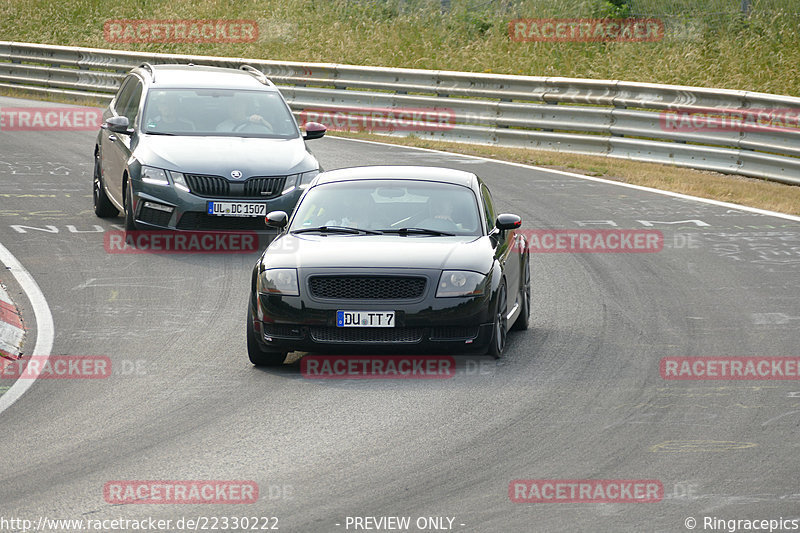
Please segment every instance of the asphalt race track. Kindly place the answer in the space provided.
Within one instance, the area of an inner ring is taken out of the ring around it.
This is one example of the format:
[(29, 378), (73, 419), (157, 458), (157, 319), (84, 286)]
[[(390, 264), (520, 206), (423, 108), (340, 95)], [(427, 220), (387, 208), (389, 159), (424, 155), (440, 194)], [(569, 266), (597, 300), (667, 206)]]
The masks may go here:
[[(526, 229), (622, 228), (662, 230), (665, 248), (659, 253), (532, 253), (533, 307), (530, 330), (510, 333), (506, 355), (496, 363), (485, 358), (460, 358), (454, 378), (427, 380), (305, 380), (296, 361), (273, 370), (255, 369), (247, 359), (244, 333), (249, 274), (258, 254), (109, 254), (104, 250), (103, 232), (121, 229), (122, 219), (102, 220), (93, 215), (91, 196), (93, 132), (0, 131), (0, 241), (30, 273), (43, 292), (54, 321), (53, 355), (110, 357), (114, 371), (105, 379), (40, 379), (0, 416), (0, 515), (25, 519), (170, 519), (209, 517), (276, 517), (280, 532), (356, 532), (352, 517), (410, 517), (413, 531), (497, 532), (562, 531), (687, 531), (687, 518), (695, 519), (700, 532), (706, 519), (788, 519), (800, 517), (799, 459), (800, 383), (796, 380), (665, 380), (659, 372), (661, 358), (679, 356), (800, 356), (800, 218), (771, 216), (557, 173), (447, 154), (328, 137), (308, 143), (326, 169), (369, 164), (413, 164), (446, 166), (476, 172), (489, 183), (500, 211), (520, 214)], [(109, 504), (103, 487), (113, 480), (253, 480), (260, 489), (255, 504)], [(513, 503), (508, 485), (515, 480), (660, 480), (662, 501), (646, 503)], [(13, 276), (3, 267), (0, 276), (21, 310), (29, 330), (24, 352), (30, 354), (38, 332), (32, 309)], [(447, 517), (438, 528), (414, 525), (419, 517)], [(0, 106), (50, 105), (0, 97)]]

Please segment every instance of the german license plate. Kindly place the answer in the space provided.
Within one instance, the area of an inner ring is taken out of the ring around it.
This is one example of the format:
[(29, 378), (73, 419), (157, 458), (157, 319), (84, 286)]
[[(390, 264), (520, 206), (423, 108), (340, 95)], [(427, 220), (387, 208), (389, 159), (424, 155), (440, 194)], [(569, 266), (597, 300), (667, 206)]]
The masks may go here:
[(215, 202), (209, 201), (207, 204), (207, 213), (210, 215), (240, 217), (262, 217), (266, 216), (266, 204), (262, 203), (238, 202)]
[(349, 311), (339, 310), (337, 313), (337, 327), (395, 327), (395, 311)]

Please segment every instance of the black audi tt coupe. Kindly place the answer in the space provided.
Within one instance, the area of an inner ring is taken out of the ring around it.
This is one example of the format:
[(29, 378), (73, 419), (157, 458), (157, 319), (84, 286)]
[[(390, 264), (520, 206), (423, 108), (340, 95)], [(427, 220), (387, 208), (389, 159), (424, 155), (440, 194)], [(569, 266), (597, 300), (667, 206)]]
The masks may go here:
[(504, 350), (508, 329), (527, 329), (531, 306), (529, 257), (519, 215), (496, 214), (491, 195), (485, 183), (473, 173), (443, 168), (415, 166), (371, 166), (335, 170), (318, 175), (303, 194), (290, 218), (285, 211), (271, 211), (266, 218), (267, 225), (279, 229), (279, 234), (264, 251), (253, 270), (247, 321), (247, 347), (253, 365), (280, 365), (289, 351), (324, 352), (352, 351), (434, 353), (487, 353), (499, 358)]

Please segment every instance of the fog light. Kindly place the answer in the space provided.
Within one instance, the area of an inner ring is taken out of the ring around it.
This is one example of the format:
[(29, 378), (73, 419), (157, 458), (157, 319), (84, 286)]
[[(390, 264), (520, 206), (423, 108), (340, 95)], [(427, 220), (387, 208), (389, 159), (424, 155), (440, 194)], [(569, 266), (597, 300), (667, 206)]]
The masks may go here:
[(173, 213), (174, 207), (164, 205), (148, 201), (144, 201), (144, 207), (146, 208), (153, 209), (169, 213)]

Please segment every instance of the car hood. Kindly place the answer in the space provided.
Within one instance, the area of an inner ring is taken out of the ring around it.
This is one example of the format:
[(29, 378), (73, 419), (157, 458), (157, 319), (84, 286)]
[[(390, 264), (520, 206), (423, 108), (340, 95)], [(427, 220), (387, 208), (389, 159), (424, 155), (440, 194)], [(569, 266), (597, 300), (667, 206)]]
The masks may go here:
[(229, 179), (233, 170), (241, 171), (243, 178), (255, 176), (285, 175), (318, 169), (317, 161), (306, 149), (305, 143), (302, 138), (286, 139), (249, 138), (224, 136), (186, 136), (142, 135), (136, 148), (135, 155), (141, 164), (181, 172), (223, 176)]
[(354, 235), (282, 234), (272, 242), (264, 254), (263, 261), (267, 268), (291, 267), (304, 268), (403, 268), (460, 269), (488, 273), (493, 263), (494, 250), (489, 237), (466, 236), (462, 237), (410, 236), (386, 235)]

